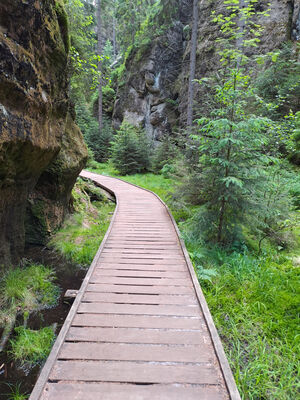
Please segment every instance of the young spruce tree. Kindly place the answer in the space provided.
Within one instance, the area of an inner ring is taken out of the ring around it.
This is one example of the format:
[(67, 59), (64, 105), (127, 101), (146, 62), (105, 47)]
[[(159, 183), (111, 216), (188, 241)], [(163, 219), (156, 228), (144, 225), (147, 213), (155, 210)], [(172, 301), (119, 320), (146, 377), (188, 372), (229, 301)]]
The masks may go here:
[(125, 121), (124, 120), (119, 130), (117, 133), (112, 144), (112, 162), (116, 169), (123, 175), (125, 175), (143, 172), (149, 169), (150, 165), (150, 143), (145, 133), (141, 129), (137, 128)]
[(213, 108), (209, 116), (198, 119), (199, 135), (193, 137), (199, 144), (199, 184), (205, 197), (206, 202), (196, 219), (197, 230), (209, 240), (225, 245), (232, 243), (239, 235), (244, 218), (257, 206), (252, 200), (252, 195), (261, 179), (260, 170), (265, 160), (261, 150), (265, 140), (264, 134), (269, 123), (268, 119), (247, 112), (247, 107), (253, 94), (251, 83), (255, 58), (253, 49), (257, 46), (262, 28), (253, 22), (256, 15), (255, 6), (256, 1), (247, 1), (241, 6), (239, 0), (223, 0), (226, 7), (226, 15), (213, 13), (213, 21), (220, 27), (221, 37), (217, 41), (220, 60), (220, 67), (216, 74), (208, 78), (204, 78), (198, 82), (206, 86), (213, 98)]

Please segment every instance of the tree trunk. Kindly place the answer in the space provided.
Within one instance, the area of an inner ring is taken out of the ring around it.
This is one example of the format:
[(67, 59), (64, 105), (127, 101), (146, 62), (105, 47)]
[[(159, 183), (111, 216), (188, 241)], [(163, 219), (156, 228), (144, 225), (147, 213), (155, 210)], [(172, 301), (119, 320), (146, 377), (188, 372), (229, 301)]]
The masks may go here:
[(116, 0), (114, 0), (113, 17), (113, 61), (116, 61), (117, 54), (116, 43), (116, 15), (115, 17), (116, 11)]
[[(243, 18), (243, 13), (240, 11), (239, 13), (237, 25), (238, 25), (238, 32), (239, 36), (237, 37), (236, 44), (237, 49), (241, 52), (241, 56), (238, 58), (237, 63), (237, 69), (239, 69), (241, 62), (244, 45), (244, 37), (245, 25), (245, 21)], [(247, 0), (239, 0), (239, 7), (241, 11), (247, 4)]]
[(197, 40), (198, 18), (198, 0), (193, 0), (193, 15), (192, 34), (191, 41), (190, 64), (190, 72), (189, 79), (188, 96), (187, 119), (187, 127), (191, 127), (193, 120), (193, 113), (194, 91), (194, 85), (195, 73), (196, 62)]
[(102, 25), (101, 4), (101, 0), (97, 0), (97, 34), (98, 44), (97, 48), (98, 52), (98, 61), (99, 83), (98, 91), (99, 95), (98, 114), (99, 129), (101, 134), (101, 132), (103, 127), (103, 122), (102, 101), (102, 87), (103, 83), (102, 76), (102, 58), (101, 60), (102, 54)]

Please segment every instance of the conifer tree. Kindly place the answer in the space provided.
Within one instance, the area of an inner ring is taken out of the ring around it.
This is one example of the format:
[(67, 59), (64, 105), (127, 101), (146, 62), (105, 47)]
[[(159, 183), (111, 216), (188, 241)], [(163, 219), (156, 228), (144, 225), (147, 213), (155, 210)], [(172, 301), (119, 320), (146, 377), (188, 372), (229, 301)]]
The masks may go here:
[[(262, 149), (265, 142), (265, 133), (271, 121), (266, 118), (251, 114), (246, 112), (246, 107), (253, 95), (253, 89), (251, 85), (251, 69), (256, 56), (245, 55), (251, 53), (259, 41), (261, 27), (253, 22), (253, 17), (256, 13), (255, 8), (255, 2), (246, 2), (240, 7), (239, 1), (224, 1), (230, 16), (213, 14), (213, 21), (219, 25), (222, 36), (217, 40), (220, 59), (220, 69), (217, 74), (199, 81), (199, 83), (206, 85), (208, 90), (213, 93), (214, 109), (208, 117), (204, 117), (198, 120), (199, 136), (193, 136), (199, 144), (199, 183), (206, 198), (206, 203), (198, 217), (198, 229), (205, 233), (207, 238), (221, 244), (225, 244), (231, 241), (236, 237), (244, 219), (259, 204), (254, 204), (252, 195), (260, 181), (260, 170), (266, 157), (262, 154)], [(237, 19), (238, 14), (242, 24)]]

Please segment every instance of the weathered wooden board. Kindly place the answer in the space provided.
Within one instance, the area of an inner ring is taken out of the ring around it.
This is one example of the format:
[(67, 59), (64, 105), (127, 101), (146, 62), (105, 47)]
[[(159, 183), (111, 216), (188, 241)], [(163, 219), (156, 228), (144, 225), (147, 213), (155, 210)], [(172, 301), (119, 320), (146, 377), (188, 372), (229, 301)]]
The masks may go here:
[(110, 293), (102, 293), (92, 292), (86, 291), (82, 301), (97, 302), (112, 303), (127, 304), (125, 303), (134, 304), (150, 304), (165, 305), (169, 304), (186, 305), (198, 305), (197, 300), (195, 296), (181, 295), (135, 295)]
[(203, 332), (198, 330), (191, 331), (187, 330), (166, 329), (126, 328), (117, 328), (83, 327), (71, 327), (66, 338), (67, 341), (91, 342), (128, 343), (159, 344), (174, 344), (197, 345), (205, 345), (209, 344), (209, 335), (207, 330), (203, 329)]
[(114, 383), (63, 383), (58, 384), (48, 383), (43, 394), (42, 400), (96, 400), (100, 399), (111, 400), (119, 400), (123, 398), (127, 400), (192, 400), (196, 399), (201, 400), (224, 400), (224, 395), (218, 387), (178, 385), (165, 385), (161, 384), (155, 385), (138, 385)]
[(172, 365), (161, 363), (156, 363), (105, 361), (72, 361), (74, 360), (62, 361), (58, 360), (54, 365), (50, 375), (50, 380), (71, 381), (69, 380), (81, 381), (102, 382), (155, 383), (178, 383), (218, 385), (220, 381), (215, 371), (214, 365), (206, 363), (200, 364), (184, 364), (176, 363), (176, 365)]

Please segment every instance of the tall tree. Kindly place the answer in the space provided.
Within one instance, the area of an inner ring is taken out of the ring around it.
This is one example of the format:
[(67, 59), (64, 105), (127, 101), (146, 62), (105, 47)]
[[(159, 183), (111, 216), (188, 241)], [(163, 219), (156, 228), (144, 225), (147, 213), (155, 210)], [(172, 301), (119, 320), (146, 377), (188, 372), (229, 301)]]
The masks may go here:
[(103, 101), (102, 90), (103, 83), (102, 78), (102, 28), (102, 17), (101, 0), (97, 0), (97, 36), (98, 44), (97, 48), (98, 56), (98, 65), (99, 81), (98, 92), (99, 94), (98, 113), (99, 128), (100, 132), (101, 133), (103, 126), (103, 116), (102, 105)]
[(117, 52), (116, 33), (116, 0), (113, 0), (113, 61), (115, 61), (116, 60)]
[(193, 0), (193, 12), (192, 35), (191, 40), (190, 63), (190, 73), (189, 78), (188, 97), (187, 120), (187, 125), (188, 127), (192, 126), (193, 118), (193, 113), (194, 91), (194, 85), (195, 73), (196, 61), (197, 41), (198, 19), (198, 0)]

